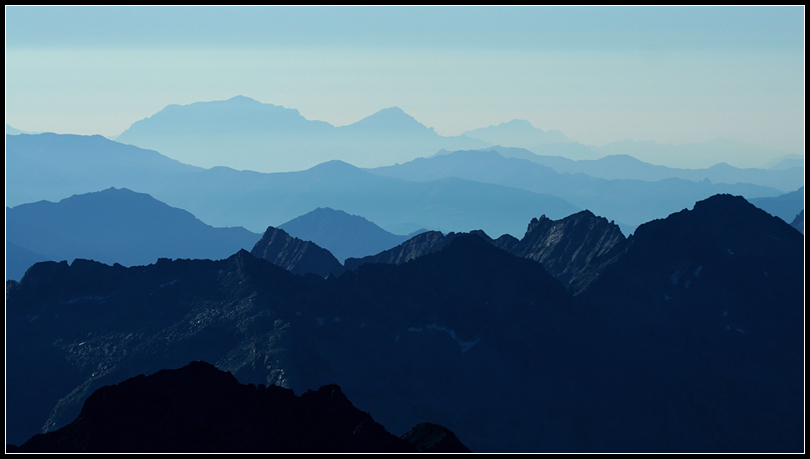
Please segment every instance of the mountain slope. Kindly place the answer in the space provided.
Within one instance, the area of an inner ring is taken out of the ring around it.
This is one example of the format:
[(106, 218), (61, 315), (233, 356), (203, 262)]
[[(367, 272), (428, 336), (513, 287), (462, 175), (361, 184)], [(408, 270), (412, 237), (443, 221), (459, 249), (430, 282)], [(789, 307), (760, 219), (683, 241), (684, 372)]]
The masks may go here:
[[(55, 203), (44, 201), (14, 207), (6, 210), (6, 241), (55, 261), (85, 258), (111, 264), (120, 263), (126, 266), (153, 263), (159, 258), (225, 258), (239, 249), (252, 247), (260, 236), (241, 228), (214, 228), (205, 224), (186, 211), (171, 207), (145, 194), (123, 189), (111, 188), (103, 191), (73, 196)], [(8, 272), (11, 279), (20, 279), (25, 270)], [(11, 253), (12, 264), (17, 259)]]
[(340, 261), (350, 257), (362, 257), (378, 253), (395, 246), (407, 240), (409, 236), (401, 236), (390, 233), (362, 217), (348, 214), (342, 211), (329, 208), (319, 208), (278, 226), (292, 236), (305, 240), (311, 241), (328, 250)]
[(293, 273), (302, 275), (310, 272), (324, 278), (330, 275), (339, 275), (345, 270), (340, 262), (327, 250), (312, 242), (293, 237), (281, 229), (269, 227), (250, 253), (257, 258), (264, 259)]
[[(79, 416), (74, 422), (54, 432), (33, 437), (14, 452), (65, 452), (84, 453), (121, 452), (231, 453), (352, 452), (417, 452), (409, 441), (392, 436), (368, 414), (355, 408), (337, 385), (324, 386), (296, 397), (292, 391), (274, 386), (241, 386), (234, 377), (204, 362), (193, 362), (177, 370), (162, 370), (150, 376), (141, 375), (112, 386), (101, 387), (87, 399)], [(470, 452), (450, 432), (440, 426), (435, 426), (449, 437), (442, 444), (452, 452)]]
[(751, 199), (750, 202), (760, 208), (773, 215), (778, 217), (787, 222), (792, 222), (796, 215), (804, 209), (804, 188), (802, 185), (798, 190), (780, 195), (775, 197), (763, 197)]

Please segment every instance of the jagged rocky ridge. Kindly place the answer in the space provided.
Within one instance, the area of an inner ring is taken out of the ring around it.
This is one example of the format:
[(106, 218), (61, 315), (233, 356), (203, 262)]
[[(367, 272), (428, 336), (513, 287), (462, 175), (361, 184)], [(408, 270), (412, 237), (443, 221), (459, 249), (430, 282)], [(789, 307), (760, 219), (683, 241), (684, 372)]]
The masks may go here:
[(258, 258), (266, 260), (295, 274), (302, 274), (311, 273), (323, 277), (330, 275), (339, 275), (345, 270), (343, 266), (329, 251), (312, 242), (293, 237), (283, 230), (270, 226), (251, 250), (251, 254)]
[(213, 453), (333, 452), (338, 453), (397, 452), (470, 452), (450, 431), (439, 425), (425, 423), (417, 426), (400, 439), (389, 433), (368, 414), (355, 408), (337, 385), (328, 385), (296, 397), (291, 390), (275, 386), (240, 385), (232, 375), (204, 362), (193, 362), (178, 370), (162, 370), (150, 376), (138, 375), (119, 384), (98, 389), (87, 399), (77, 419), (59, 430), (34, 436), (18, 448), (11, 445), (6, 452), (120, 453), (124, 452)]
[[(597, 278), (600, 272), (620, 255), (626, 244), (626, 239), (617, 225), (586, 210), (556, 221), (550, 219), (544, 215), (537, 219), (532, 219), (523, 238), (519, 240), (507, 234), (493, 240), (482, 231), (473, 232), (494, 245), (516, 256), (533, 260), (541, 263), (547, 271), (555, 277), (574, 293), (579, 293), (592, 281)], [(346, 269), (353, 270), (364, 263), (376, 263), (401, 264), (441, 249), (448, 244), (456, 237), (458, 233), (450, 233), (446, 236), (436, 231), (430, 231), (416, 236), (398, 246), (376, 255), (358, 259), (350, 258), (345, 261)]]
[(9, 438), (31, 435), (44, 424), (50, 431), (76, 416), (80, 402), (97, 387), (195, 360), (207, 360), (244, 382), (277, 384), (299, 391), (337, 382), (359, 409), (370, 412), (396, 435), (427, 419), (446, 426), (475, 451), (800, 451), (803, 447), (803, 237), (786, 223), (733, 196), (715, 196), (686, 211), (644, 225), (626, 241), (624, 251), (576, 298), (537, 263), (508, 254), (476, 235), (459, 235), (440, 250), (399, 265), (365, 264), (338, 277), (297, 276), (243, 252), (223, 261), (162, 260), (154, 265), (130, 268), (86, 262), (36, 264), (20, 283), (7, 283), (7, 374)]

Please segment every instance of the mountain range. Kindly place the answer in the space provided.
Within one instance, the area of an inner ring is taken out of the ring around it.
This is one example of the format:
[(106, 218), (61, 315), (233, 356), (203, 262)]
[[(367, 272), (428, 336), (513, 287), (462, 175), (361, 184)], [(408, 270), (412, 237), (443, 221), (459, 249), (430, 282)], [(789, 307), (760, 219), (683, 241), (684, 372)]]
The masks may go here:
[(556, 196), (543, 195), (513, 188), (452, 178), (423, 182), (411, 182), (383, 177), (362, 170), (341, 161), (330, 161), (305, 171), (269, 174), (218, 167), (206, 169), (185, 165), (154, 152), (125, 145), (97, 136), (90, 137), (43, 134), (7, 136), (7, 203), (45, 199), (54, 200), (111, 187), (122, 187), (148, 194), (169, 205), (187, 210), (206, 223), (215, 226), (241, 226), (259, 234), (269, 226), (277, 226), (320, 207), (328, 207), (366, 218), (385, 228), (392, 226), (433, 229), (462, 231), (481, 228), (492, 234), (522, 233), (526, 222), (534, 215), (544, 213), (557, 219), (581, 210)]
[[(301, 392), (337, 382), (351, 402), (398, 435), (425, 420), (446, 426), (475, 451), (801, 451), (803, 447), (803, 236), (791, 226), (736, 196), (716, 195), (668, 217), (641, 225), (628, 239), (596, 216), (581, 213), (562, 222), (538, 217), (523, 240), (557, 241), (545, 248), (557, 264), (513, 256), (477, 233), (456, 235), (445, 247), (399, 264), (365, 263), (336, 277), (298, 276), (242, 251), (224, 260), (160, 260), (153, 265), (128, 267), (86, 261), (37, 263), (19, 282), (7, 281), (7, 424), (9, 442), (21, 443), (39, 430), (53, 431), (75, 418), (83, 401), (97, 388), (164, 368), (178, 368), (193, 360), (205, 360), (234, 375), (241, 383), (274, 384)], [(545, 269), (544, 264), (565, 273), (561, 266), (585, 266), (584, 272), (595, 272), (575, 295)], [(513, 248), (523, 241), (498, 238)]]
[[(699, 182), (707, 179), (714, 183), (723, 183), (727, 184), (746, 183), (774, 188), (784, 192), (793, 191), (804, 185), (804, 169), (802, 165), (777, 169), (750, 168), (744, 169), (731, 166), (725, 163), (719, 163), (704, 169), (685, 169), (654, 165), (639, 160), (629, 155), (611, 155), (592, 160), (573, 160), (563, 156), (539, 155), (523, 148), (509, 148), (497, 146), (483, 149), (487, 151), (497, 151), (502, 157), (525, 159), (552, 168), (556, 172), (574, 174), (582, 173), (592, 177), (613, 180), (619, 179), (642, 180), (651, 182), (674, 178)], [(452, 153), (445, 150), (438, 154), (447, 154)]]
[(237, 96), (225, 101), (199, 102), (183, 106), (171, 104), (152, 116), (134, 123), (115, 139), (121, 142), (155, 150), (186, 163), (206, 167), (225, 166), (241, 170), (254, 170), (264, 172), (280, 172), (306, 169), (330, 160), (339, 159), (361, 167), (379, 167), (408, 161), (433, 154), (439, 150), (477, 149), (497, 145), (527, 148), (540, 155), (562, 156), (571, 159), (595, 159), (611, 155), (628, 155), (652, 164), (681, 168), (707, 168), (721, 162), (743, 168), (757, 168), (786, 155), (781, 150), (727, 139), (715, 139), (708, 142), (676, 145), (644, 141), (623, 140), (598, 147), (576, 143), (560, 132), (537, 129), (526, 120), (515, 120), (497, 125), (468, 131), (459, 136), (444, 137), (419, 122), (397, 107), (386, 108), (353, 124), (337, 127), (323, 121), (305, 119), (297, 110), (260, 102), (243, 96)]
[(656, 181), (630, 180), (625, 179), (608, 180), (596, 178), (580, 173), (558, 173), (551, 168), (526, 159), (516, 158), (505, 158), (495, 151), (459, 151), (426, 158), (420, 158), (404, 164), (371, 169), (370, 171), (388, 177), (414, 181), (458, 178), (518, 188), (533, 192), (558, 196), (577, 206), (618, 222), (626, 233), (630, 233), (640, 224), (687, 207), (694, 202), (718, 193), (732, 193), (749, 198), (780, 195), (777, 189), (742, 183), (734, 184), (714, 184), (707, 180), (697, 182), (675, 178)]
[(145, 194), (125, 189), (110, 188), (103, 191), (72, 196), (56, 203), (45, 201), (21, 205), (6, 209), (7, 279), (19, 279), (33, 262), (31, 253), (35, 254), (34, 261), (72, 261), (76, 258), (91, 259), (108, 264), (119, 263), (126, 266), (151, 264), (159, 258), (181, 258), (218, 259), (227, 257), (240, 249), (253, 247), (261, 235), (239, 228), (215, 228), (205, 224), (186, 211), (171, 207)]
[(416, 157), (434, 153), (440, 149), (481, 148), (487, 146), (487, 142), (463, 136), (444, 137), (420, 123), (397, 107), (387, 108), (347, 126), (336, 127), (326, 122), (306, 119), (296, 110), (259, 102), (244, 96), (238, 96), (225, 101), (199, 102), (184, 106), (170, 105), (152, 116), (134, 123), (117, 138), (119, 142), (157, 151), (188, 164), (205, 167), (224, 166), (240, 170), (251, 170), (263, 172), (283, 172), (307, 169), (327, 161), (338, 159), (365, 167), (373, 167), (411, 160)]

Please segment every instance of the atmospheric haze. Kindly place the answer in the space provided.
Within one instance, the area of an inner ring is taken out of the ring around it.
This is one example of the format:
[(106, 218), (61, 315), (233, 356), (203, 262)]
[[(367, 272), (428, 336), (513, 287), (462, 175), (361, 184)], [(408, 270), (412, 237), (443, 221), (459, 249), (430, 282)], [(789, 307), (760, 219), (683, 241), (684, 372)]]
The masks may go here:
[(545, 131), (557, 131), (580, 144), (600, 146), (627, 139), (679, 145), (725, 138), (804, 155), (804, 31), (802, 7), (550, 8), (441, 8), (437, 7), (353, 8), (19, 7), (6, 7), (6, 123), (24, 131), (118, 136), (136, 122), (152, 116), (169, 106), (230, 99), (237, 95), (299, 111), (302, 117), (344, 127), (394, 105), (446, 138), (520, 118)]

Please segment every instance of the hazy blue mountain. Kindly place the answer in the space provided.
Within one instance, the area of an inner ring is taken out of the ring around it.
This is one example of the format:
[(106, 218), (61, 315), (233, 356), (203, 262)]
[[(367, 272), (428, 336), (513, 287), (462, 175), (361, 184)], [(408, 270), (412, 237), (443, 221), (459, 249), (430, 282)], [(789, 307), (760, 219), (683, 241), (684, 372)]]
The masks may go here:
[(156, 152), (118, 143), (101, 136), (81, 136), (46, 133), (37, 135), (24, 135), (6, 136), (6, 206), (12, 206), (44, 200), (57, 201), (71, 195), (88, 193), (112, 187), (127, 188), (149, 193), (157, 197), (155, 191), (174, 186), (175, 182), (187, 176), (194, 177), (205, 169), (187, 165), (168, 158)]
[(573, 141), (559, 131), (555, 130), (544, 131), (534, 127), (529, 121), (516, 119), (511, 121), (483, 128), (476, 129), (468, 131), (463, 134), (468, 137), (479, 139), (494, 145), (502, 145), (512, 147), (517, 147), (530, 149), (544, 144), (557, 143), (572, 143)]
[(440, 149), (483, 148), (488, 143), (463, 136), (443, 137), (421, 124), (397, 107), (385, 109), (348, 126), (336, 127), (326, 122), (306, 119), (296, 110), (259, 102), (241, 95), (224, 101), (200, 102), (184, 106), (171, 105), (150, 117), (135, 123), (117, 138), (119, 142), (157, 150), (170, 157), (186, 163), (206, 167), (225, 166), (241, 170), (272, 172), (302, 170), (326, 161), (338, 159), (367, 168), (407, 161), (419, 156), (431, 154)]
[(28, 268), (37, 262), (48, 261), (50, 258), (40, 254), (19, 246), (13, 242), (10, 242), (6, 237), (5, 248), (5, 279), (19, 280)]
[(350, 215), (345, 212), (328, 208), (319, 208), (278, 226), (283, 230), (294, 237), (313, 242), (328, 250), (341, 262), (350, 257), (358, 258), (378, 253), (391, 248), (407, 240), (411, 235), (396, 235), (389, 232), (360, 216)]
[(293, 237), (280, 228), (268, 227), (261, 239), (252, 247), (251, 254), (257, 258), (266, 260), (295, 274), (303, 275), (309, 273), (317, 275), (324, 278), (330, 275), (336, 276), (343, 273), (345, 267), (327, 250), (310, 241)]
[[(398, 265), (365, 264), (338, 277), (297, 276), (242, 251), (225, 260), (160, 260), (153, 265), (128, 268), (78, 260), (72, 264), (47, 262), (34, 265), (20, 282), (7, 282), (7, 441), (24, 440), (39, 429), (54, 430), (75, 418), (82, 403), (95, 389), (130, 377), (205, 359), (243, 383), (274, 384), (300, 392), (336, 382), (353, 404), (398, 436), (425, 419), (444, 425), (474, 451), (703, 452), (803, 451), (804, 363), (803, 237), (797, 230), (737, 197), (721, 195), (696, 203), (693, 208), (642, 225), (581, 296), (574, 297), (537, 262), (513, 256), (473, 233), (458, 235), (442, 249)], [(534, 222), (541, 235), (554, 225), (540, 218)], [(579, 239), (577, 230), (560, 237)], [(563, 251), (576, 259), (576, 249)]]
[(205, 224), (186, 211), (171, 207), (145, 194), (123, 189), (111, 188), (103, 191), (73, 196), (57, 203), (45, 201), (20, 205), (6, 210), (7, 279), (20, 279), (30, 264), (21, 269), (16, 268), (25, 264), (31, 255), (8, 250), (9, 243), (54, 261), (84, 258), (111, 264), (116, 262), (126, 266), (152, 264), (159, 258), (200, 258), (217, 259), (226, 257), (242, 248), (251, 248), (261, 236), (241, 228), (214, 228)]
[(795, 154), (789, 154), (784, 156), (770, 161), (763, 165), (762, 168), (767, 169), (775, 170), (779, 170), (786, 169), (794, 167), (799, 167), (804, 168), (804, 156)]
[[(681, 169), (655, 165), (643, 162), (628, 155), (613, 155), (594, 160), (573, 160), (560, 156), (542, 156), (525, 149), (495, 146), (483, 150), (494, 151), (505, 157), (526, 159), (550, 167), (560, 173), (583, 173), (591, 176), (610, 180), (627, 179), (655, 181), (673, 178), (695, 181), (709, 180), (714, 183), (724, 183), (728, 184), (747, 183), (775, 188), (784, 192), (794, 190), (804, 184), (804, 167), (797, 167), (769, 170), (757, 168), (740, 169), (724, 163), (717, 164), (705, 169)], [(444, 150), (444, 154), (451, 153)]]
[(6, 135), (13, 135), (26, 134), (27, 132), (17, 129), (7, 124), (5, 126), (5, 131)]
[[(405, 180), (434, 180), (444, 177), (455, 177), (519, 188), (538, 193), (554, 194), (581, 208), (615, 221), (620, 224), (625, 232), (631, 232), (637, 225), (655, 218), (662, 218), (699, 200), (718, 193), (734, 193), (749, 197), (775, 196), (780, 193), (776, 189), (746, 184), (714, 184), (707, 180), (696, 182), (674, 178), (652, 182), (637, 180), (608, 180), (595, 178), (581, 173), (576, 174), (558, 173), (551, 168), (523, 159), (505, 158), (493, 151), (459, 151), (453, 153), (418, 159), (401, 165), (371, 169), (373, 173)], [(483, 228), (487, 233), (498, 235)]]
[(113, 186), (136, 189), (172, 206), (187, 210), (208, 224), (216, 226), (242, 226), (259, 234), (269, 226), (277, 226), (319, 207), (335, 208), (369, 219), (385, 229), (402, 223), (417, 228), (432, 228), (447, 231), (463, 231), (482, 229), (493, 235), (523, 233), (526, 221), (543, 212), (553, 218), (560, 218), (580, 210), (560, 198), (533, 193), (513, 188), (458, 179), (444, 179), (417, 183), (382, 177), (362, 170), (343, 162), (334, 160), (300, 172), (266, 174), (221, 167), (206, 169), (185, 165), (154, 152), (110, 141), (102, 137), (62, 136), (45, 134), (40, 136), (7, 136), (7, 204), (12, 205), (46, 199), (51, 200)]
[(725, 163), (740, 168), (758, 168), (767, 162), (784, 156), (785, 152), (774, 148), (728, 139), (716, 139), (701, 143), (688, 143), (679, 145), (667, 144), (662, 144), (652, 141), (642, 141), (624, 140), (610, 143), (594, 149), (600, 156), (619, 155), (628, 155), (647, 163), (677, 168), (708, 168), (716, 164)]
[(774, 197), (763, 197), (748, 200), (753, 204), (771, 214), (780, 218), (786, 222), (792, 222), (795, 218), (804, 208), (804, 188), (803, 186), (797, 190)]

